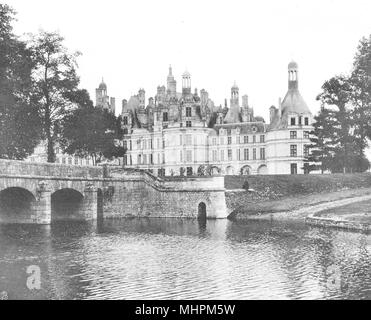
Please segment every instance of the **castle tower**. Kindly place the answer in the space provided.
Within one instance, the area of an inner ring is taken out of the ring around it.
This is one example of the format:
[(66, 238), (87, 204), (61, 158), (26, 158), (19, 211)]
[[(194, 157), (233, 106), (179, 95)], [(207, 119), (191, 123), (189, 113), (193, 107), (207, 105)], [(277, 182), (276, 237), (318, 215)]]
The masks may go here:
[(145, 91), (144, 89), (140, 89), (138, 93), (139, 105), (140, 108), (145, 108)]
[(239, 89), (235, 82), (231, 89), (231, 97), (230, 104), (231, 104), (227, 114), (224, 119), (224, 123), (237, 123), (241, 122), (240, 120), (240, 116), (239, 97)]
[(294, 90), (298, 89), (298, 65), (296, 62), (292, 61), (288, 66), (288, 76), (289, 86), (289, 90)]
[(248, 96), (246, 95), (245, 94), (242, 98), (242, 112), (241, 114), (243, 123), (244, 122), (252, 122), (254, 119), (254, 113), (253, 108), (251, 108), (249, 107)]
[(167, 78), (167, 93), (172, 97), (176, 96), (176, 81), (172, 73), (172, 68), (170, 65), (169, 70), (169, 74)]
[(230, 99), (231, 106), (239, 105), (239, 89), (235, 82), (233, 86), (231, 89), (231, 101)]
[(112, 113), (115, 113), (115, 98), (112, 97), (110, 98), (107, 93), (107, 86), (102, 77), (102, 81), (99, 86), (96, 90), (96, 107), (102, 108), (107, 110)]
[(191, 93), (191, 76), (189, 72), (187, 70), (182, 76), (182, 91), (183, 95), (190, 95)]

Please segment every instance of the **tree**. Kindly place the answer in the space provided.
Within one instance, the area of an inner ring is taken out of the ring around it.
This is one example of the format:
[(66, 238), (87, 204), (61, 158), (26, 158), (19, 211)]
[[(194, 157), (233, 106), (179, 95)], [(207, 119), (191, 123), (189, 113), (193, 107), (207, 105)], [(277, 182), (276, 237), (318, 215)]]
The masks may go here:
[(323, 92), (316, 98), (321, 101), (324, 106), (329, 106), (330, 108), (326, 118), (328, 133), (323, 130), (322, 132), (327, 138), (332, 140), (331, 149), (334, 155), (326, 160), (330, 161), (330, 167), (332, 172), (342, 172), (344, 173), (358, 171), (364, 171), (365, 168), (359, 166), (364, 163), (363, 156), (358, 152), (359, 148), (363, 143), (361, 136), (356, 134), (356, 121), (352, 116), (351, 97), (352, 87), (350, 77), (340, 76), (336, 76), (325, 82), (322, 88)]
[(352, 87), (351, 95), (351, 99), (353, 107), (353, 111), (352, 115), (354, 119), (355, 127), (355, 134), (360, 137), (358, 146), (360, 157), (364, 157), (364, 151), (367, 146), (367, 142), (366, 137), (371, 138), (371, 34), (368, 38), (364, 38), (360, 41), (354, 61), (352, 73), (350, 79)]
[(10, 159), (24, 159), (33, 152), (34, 148), (40, 140), (40, 122), (37, 114), (37, 110), (31, 99), (32, 86), (31, 75), (34, 66), (31, 52), (27, 47), (25, 42), (21, 41), (14, 35), (12, 25), (15, 13), (9, 6), (0, 3), (0, 157)]
[(333, 127), (334, 123), (331, 110), (322, 107), (320, 111), (314, 118), (313, 130), (310, 133), (310, 138), (311, 144), (307, 146), (309, 149), (308, 156), (305, 160), (305, 168), (308, 172), (320, 170), (322, 174), (327, 170), (332, 168), (331, 164), (334, 153), (334, 147), (332, 139), (333, 131)]
[(110, 160), (114, 158), (119, 158), (125, 156), (126, 150), (119, 142), (123, 136), (123, 131), (121, 128), (121, 118), (117, 117), (113, 114), (99, 108), (95, 108), (92, 103), (86, 90), (82, 90), (74, 96), (73, 101), (79, 101), (79, 108), (72, 111), (69, 115), (64, 118), (61, 134), (61, 146), (67, 154), (83, 157), (89, 156), (92, 157), (94, 165), (101, 162), (105, 158)]
[(64, 39), (59, 33), (42, 31), (32, 38), (32, 43), (31, 48), (36, 66), (33, 74), (34, 78), (34, 100), (39, 106), (39, 114), (42, 121), (43, 131), (44, 137), (47, 142), (47, 148), (48, 162), (55, 162), (55, 157), (54, 146), (58, 138), (62, 120), (75, 105), (72, 97), (78, 90), (79, 79), (76, 73), (77, 64), (75, 59), (81, 54), (77, 52), (73, 53), (69, 53), (67, 49), (63, 44)]

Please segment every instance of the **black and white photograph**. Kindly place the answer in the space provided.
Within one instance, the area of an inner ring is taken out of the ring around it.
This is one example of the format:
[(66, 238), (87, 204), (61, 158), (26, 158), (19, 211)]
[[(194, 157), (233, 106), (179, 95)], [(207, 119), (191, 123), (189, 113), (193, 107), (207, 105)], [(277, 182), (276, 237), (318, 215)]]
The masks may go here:
[(131, 303), (122, 313), (128, 319), (215, 317), (242, 319), (243, 303), (248, 301), (307, 300), (371, 300), (371, 0), (365, 0), (247, 0), (157, 0), (91, 0), (3, 0), (0, 4), (0, 300), (79, 300), (111, 300)]

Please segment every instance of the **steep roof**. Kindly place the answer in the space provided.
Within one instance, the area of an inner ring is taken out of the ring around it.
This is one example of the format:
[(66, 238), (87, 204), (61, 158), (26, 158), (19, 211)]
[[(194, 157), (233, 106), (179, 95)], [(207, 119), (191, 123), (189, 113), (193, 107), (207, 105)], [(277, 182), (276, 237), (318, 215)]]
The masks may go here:
[(290, 113), (305, 114), (311, 113), (306, 103), (302, 97), (298, 89), (290, 89), (287, 93), (282, 103), (282, 109), (283, 115), (286, 111), (286, 113)]
[(232, 105), (229, 109), (227, 114), (226, 115), (224, 119), (224, 123), (240, 123), (241, 121), (240, 112), (239, 108), (240, 109), (238, 105)]

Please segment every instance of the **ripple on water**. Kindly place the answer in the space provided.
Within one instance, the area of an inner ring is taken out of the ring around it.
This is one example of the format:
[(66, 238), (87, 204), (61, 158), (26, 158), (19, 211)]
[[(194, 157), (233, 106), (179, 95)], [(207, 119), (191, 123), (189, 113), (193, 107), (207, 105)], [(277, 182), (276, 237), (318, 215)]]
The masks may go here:
[[(0, 233), (0, 242), (8, 245), (0, 247), (0, 281), (4, 281), (11, 272), (20, 273), (31, 259), (39, 260), (44, 273), (45, 298), (64, 299), (292, 299), (321, 299), (325, 298), (362, 299), (370, 298), (371, 279), (370, 274), (370, 236), (333, 230), (309, 228), (303, 225), (265, 222), (239, 223), (224, 221), (209, 221), (206, 228), (199, 225), (197, 221), (147, 219), (135, 220), (108, 221), (99, 227), (88, 225), (56, 225), (47, 231), (35, 233), (23, 228)], [(329, 266), (335, 266), (341, 281), (341, 288), (329, 287)], [(23, 234), (32, 234), (33, 242), (17, 239), (18, 230)], [(21, 298), (28, 294), (20, 290), (15, 295)], [(11, 280), (20, 278), (16, 276)]]

